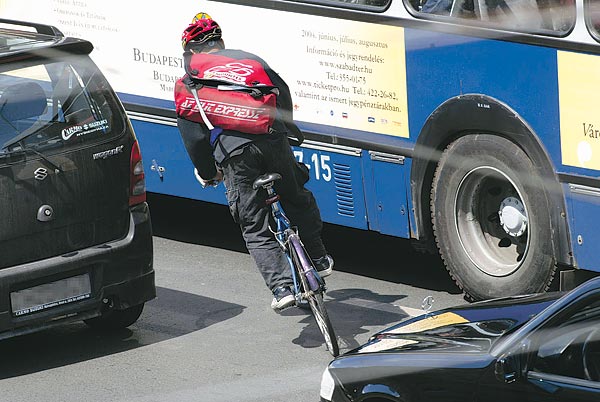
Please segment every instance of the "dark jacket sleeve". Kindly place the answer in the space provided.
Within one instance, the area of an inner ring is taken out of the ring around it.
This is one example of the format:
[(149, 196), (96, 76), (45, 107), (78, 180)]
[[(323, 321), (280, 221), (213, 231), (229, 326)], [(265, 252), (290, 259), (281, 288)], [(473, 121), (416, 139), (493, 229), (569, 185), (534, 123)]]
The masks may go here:
[(199, 175), (205, 180), (209, 180), (215, 177), (216, 173), (216, 168), (212, 150), (209, 140), (209, 131), (201, 124), (178, 117), (177, 124), (185, 147), (189, 156)]

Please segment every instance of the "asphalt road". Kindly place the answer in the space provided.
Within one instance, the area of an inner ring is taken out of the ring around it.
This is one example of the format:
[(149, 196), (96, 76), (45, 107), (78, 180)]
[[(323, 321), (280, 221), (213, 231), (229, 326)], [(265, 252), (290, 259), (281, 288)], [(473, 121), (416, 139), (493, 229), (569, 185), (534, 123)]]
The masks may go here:
[[(127, 329), (111, 334), (96, 333), (82, 324), (74, 324), (0, 342), (0, 401), (147, 401), (268, 402), (318, 400), (321, 373), (331, 359), (312, 317), (304, 310), (290, 309), (278, 316), (270, 308), (271, 297), (245, 248), (237, 227), (232, 221), (225, 207), (169, 197), (150, 195), (149, 199), (154, 227), (155, 264), (158, 298), (147, 304), (139, 321)], [(449, 277), (438, 257), (414, 252), (408, 241), (352, 229), (326, 225), (323, 237), (336, 262), (336, 272), (327, 280), (328, 288), (326, 303), (343, 352), (355, 347), (368, 339), (374, 332), (420, 312), (421, 301), (430, 294), (435, 300), (434, 309), (465, 302)]]

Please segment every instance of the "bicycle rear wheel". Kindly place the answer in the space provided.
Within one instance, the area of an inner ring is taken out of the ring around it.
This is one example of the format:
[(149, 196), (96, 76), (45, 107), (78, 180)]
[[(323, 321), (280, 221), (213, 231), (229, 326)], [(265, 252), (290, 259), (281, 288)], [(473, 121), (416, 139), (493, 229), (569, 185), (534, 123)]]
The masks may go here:
[(308, 264), (309, 259), (307, 254), (297, 236), (290, 236), (289, 240), (291, 244), (290, 251), (292, 255), (292, 260), (298, 276), (300, 278), (301, 290), (303, 294), (303, 298), (307, 300), (318, 327), (323, 336), (327, 348), (334, 357), (338, 356), (339, 352), (339, 347), (336, 336), (325, 306), (323, 298), (323, 286), (319, 287), (316, 291), (311, 290), (311, 287), (307, 278), (307, 273), (311, 275), (314, 268), (309, 266), (304, 269), (304, 264)]

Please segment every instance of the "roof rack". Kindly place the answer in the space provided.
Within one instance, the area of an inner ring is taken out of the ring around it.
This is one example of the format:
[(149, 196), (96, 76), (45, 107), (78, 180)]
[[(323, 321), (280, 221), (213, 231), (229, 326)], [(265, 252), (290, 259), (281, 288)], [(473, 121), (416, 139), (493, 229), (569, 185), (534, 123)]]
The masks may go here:
[(64, 37), (63, 33), (59, 29), (55, 27), (50, 25), (33, 23), (21, 21), (0, 18), (0, 23), (9, 24), (11, 25), (22, 26), (33, 28), (40, 34), (48, 35), (58, 37)]

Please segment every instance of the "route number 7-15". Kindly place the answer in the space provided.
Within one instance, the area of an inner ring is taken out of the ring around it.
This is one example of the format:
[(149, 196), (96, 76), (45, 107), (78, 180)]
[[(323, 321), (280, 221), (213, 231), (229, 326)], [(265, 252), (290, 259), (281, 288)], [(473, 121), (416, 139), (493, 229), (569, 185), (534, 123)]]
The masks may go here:
[(329, 182), (332, 178), (332, 170), (330, 164), (330, 156), (316, 153), (310, 153), (310, 162), (304, 162), (304, 152), (301, 150), (298, 151), (293, 151), (294, 155), (298, 161), (307, 165), (310, 170), (314, 172), (316, 180), (323, 180)]

